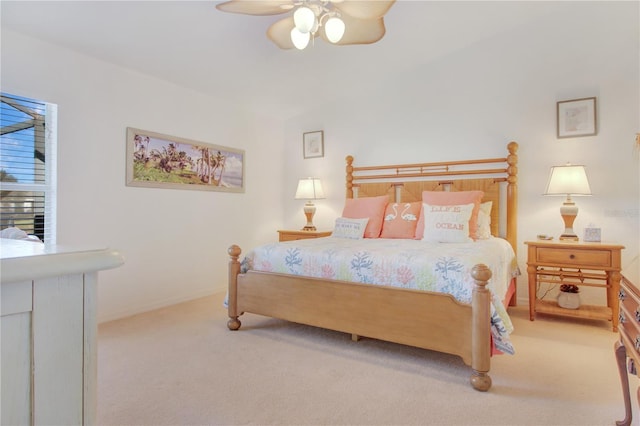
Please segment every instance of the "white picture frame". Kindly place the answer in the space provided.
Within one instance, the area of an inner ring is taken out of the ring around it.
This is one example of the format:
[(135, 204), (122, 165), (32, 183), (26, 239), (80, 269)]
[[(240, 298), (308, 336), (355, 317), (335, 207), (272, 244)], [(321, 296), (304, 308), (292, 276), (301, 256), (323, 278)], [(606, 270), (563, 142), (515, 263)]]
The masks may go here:
[(557, 102), (557, 138), (568, 138), (597, 135), (596, 103), (596, 97), (584, 98)]
[(303, 159), (324, 157), (324, 150), (323, 131), (314, 131), (310, 132), (303, 133)]

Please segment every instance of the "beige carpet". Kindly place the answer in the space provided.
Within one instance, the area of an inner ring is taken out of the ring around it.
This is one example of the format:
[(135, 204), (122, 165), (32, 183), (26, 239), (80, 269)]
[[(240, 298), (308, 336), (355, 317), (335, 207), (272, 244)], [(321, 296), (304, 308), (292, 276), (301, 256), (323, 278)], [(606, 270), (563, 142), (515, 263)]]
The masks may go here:
[[(518, 354), (493, 357), (492, 365), (493, 388), (487, 393), (476, 392), (468, 383), (470, 370), (458, 357), (367, 339), (352, 343), (348, 335), (248, 314), (242, 317), (243, 327), (233, 333), (226, 328), (226, 311), (222, 306), (222, 294), (99, 325), (98, 393), (98, 425), (329, 425), (610, 425), (624, 417), (621, 389), (613, 351), (616, 336), (606, 322), (583, 322), (551, 317), (540, 317), (534, 322), (529, 321), (526, 306), (510, 309), (516, 330), (512, 338)], [(631, 378), (633, 396), (639, 380)], [(634, 422), (638, 422), (638, 414), (634, 404)]]

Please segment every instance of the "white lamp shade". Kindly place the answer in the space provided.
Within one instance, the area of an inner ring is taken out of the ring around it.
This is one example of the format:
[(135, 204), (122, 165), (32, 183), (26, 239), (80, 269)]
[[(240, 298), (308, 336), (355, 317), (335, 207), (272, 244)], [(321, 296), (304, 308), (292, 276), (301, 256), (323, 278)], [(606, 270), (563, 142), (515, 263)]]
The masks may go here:
[(297, 49), (301, 50), (305, 49), (309, 42), (310, 38), (310, 32), (304, 33), (300, 32), (295, 26), (291, 31), (291, 38), (292, 42)]
[(295, 26), (301, 33), (309, 33), (312, 29), (316, 23), (316, 17), (314, 12), (308, 7), (302, 6), (297, 9), (294, 13), (293, 17)]
[(321, 182), (319, 178), (312, 178), (308, 178), (300, 179), (298, 185), (295, 196), (295, 199), (305, 199), (307, 200), (324, 199), (325, 197)]
[(335, 43), (339, 42), (342, 38), (344, 34), (345, 30), (345, 24), (340, 18), (336, 17), (330, 17), (325, 24), (325, 34), (327, 38), (331, 43)]
[(545, 195), (591, 195), (591, 192), (584, 165), (572, 165), (568, 164), (563, 166), (553, 166), (551, 169)]

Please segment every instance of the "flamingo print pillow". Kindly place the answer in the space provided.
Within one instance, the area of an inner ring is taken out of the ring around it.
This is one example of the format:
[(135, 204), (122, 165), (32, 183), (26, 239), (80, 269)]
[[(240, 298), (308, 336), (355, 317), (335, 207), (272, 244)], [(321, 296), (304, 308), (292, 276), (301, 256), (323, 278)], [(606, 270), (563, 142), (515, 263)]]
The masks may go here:
[(413, 239), (416, 231), (416, 227), (422, 206), (422, 202), (414, 202), (412, 203), (389, 203), (386, 208), (380, 238)]

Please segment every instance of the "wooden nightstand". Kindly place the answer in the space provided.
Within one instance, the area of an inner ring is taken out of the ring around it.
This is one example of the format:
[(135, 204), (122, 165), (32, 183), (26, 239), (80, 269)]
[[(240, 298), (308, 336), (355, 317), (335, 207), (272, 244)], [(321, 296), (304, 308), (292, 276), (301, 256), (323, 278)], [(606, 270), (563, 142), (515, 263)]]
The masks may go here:
[(331, 235), (333, 233), (330, 231), (314, 231), (292, 230), (278, 230), (279, 236), (279, 241), (288, 241), (304, 239), (308, 239), (326, 237)]
[[(621, 275), (621, 251), (625, 246), (600, 243), (572, 242), (553, 242), (540, 240), (524, 242), (528, 245), (528, 258), (527, 262), (530, 320), (534, 321), (536, 313), (541, 313), (581, 318), (604, 320), (611, 321), (614, 333), (618, 328), (619, 312), (618, 297)], [(577, 309), (565, 309), (557, 305), (555, 301), (541, 300), (537, 298), (537, 283), (559, 284), (575, 284), (581, 287), (597, 287), (606, 288), (607, 306), (582, 305)]]

